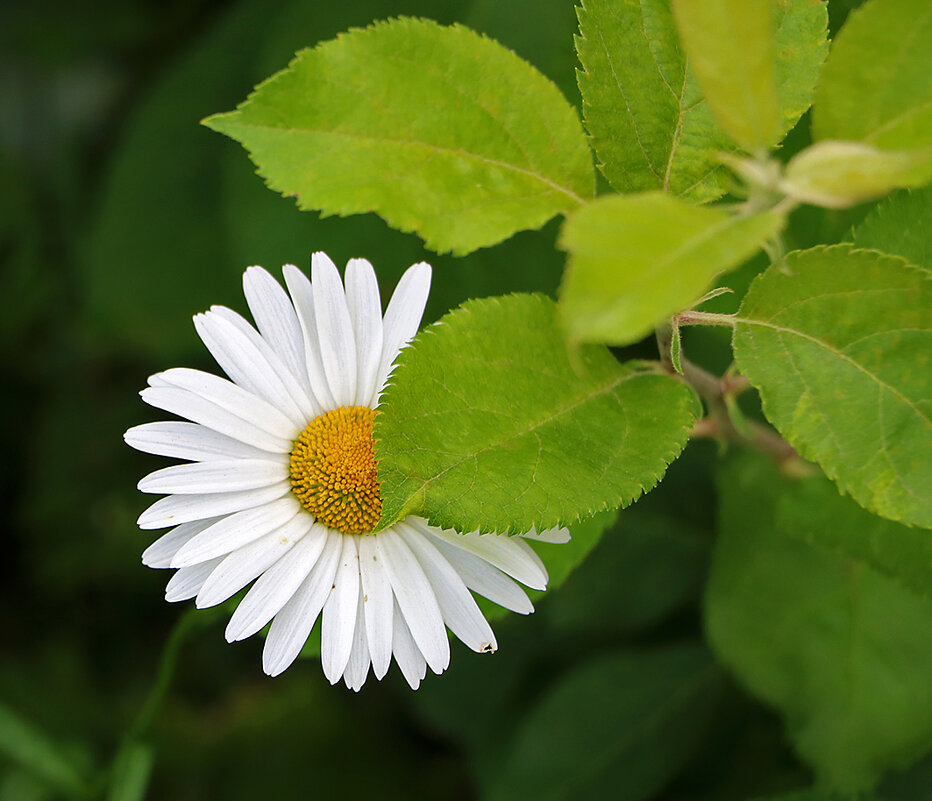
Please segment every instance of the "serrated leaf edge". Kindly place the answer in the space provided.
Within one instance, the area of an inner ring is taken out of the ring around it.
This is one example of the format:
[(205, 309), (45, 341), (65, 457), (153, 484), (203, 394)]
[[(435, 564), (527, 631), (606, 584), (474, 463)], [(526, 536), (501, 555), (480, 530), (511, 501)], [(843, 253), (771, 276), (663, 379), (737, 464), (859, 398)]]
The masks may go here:
[[(422, 237), (427, 247), (440, 254), (449, 252), (456, 256), (462, 256), (479, 248), (494, 245), (508, 238), (515, 233), (491, 237), (472, 247), (463, 248), (451, 245), (424, 234), (419, 224), (396, 219), (396, 215), (388, 216), (371, 205), (333, 205), (323, 208), (303, 200), (300, 194), (286, 191), (273, 179), (266, 175), (254, 156), (254, 150), (229, 133), (231, 128), (261, 130), (287, 130), (276, 126), (234, 122), (231, 118), (245, 110), (266, 87), (291, 72), (310, 53), (332, 45), (350, 35), (369, 34), (380, 28), (413, 23), (466, 32), (484, 43), (490, 43), (502, 49), (532, 72), (534, 79), (559, 95), (575, 118), (586, 141), (586, 131), (575, 108), (565, 97), (556, 85), (535, 66), (495, 39), (461, 24), (442, 25), (428, 18), (401, 15), (382, 20), (377, 20), (367, 26), (354, 26), (314, 46), (300, 49), (285, 67), (260, 82), (233, 111), (212, 114), (202, 119), (199, 124), (236, 140), (246, 151), (250, 159), (256, 167), (255, 174), (261, 178), (268, 189), (287, 197), (293, 197), (299, 210), (319, 210), (321, 217), (334, 216), (345, 217), (363, 213), (375, 213), (396, 229)], [(367, 137), (325, 130), (297, 129), (315, 133), (329, 134), (355, 139), (370, 138), (377, 141), (424, 147), (439, 153), (451, 153), (524, 175), (550, 188), (531, 197), (546, 197), (555, 193), (563, 194), (572, 204), (549, 214), (543, 213), (534, 218), (535, 222), (518, 230), (539, 228), (556, 215), (576, 206), (585, 204), (589, 199), (539, 173), (462, 149), (445, 148), (428, 143), (381, 137)], [(592, 174), (592, 195), (596, 191)]]
[[(542, 520), (534, 521), (534, 525), (540, 530), (563, 525), (570, 526), (601, 512), (626, 508), (634, 503), (658, 484), (663, 477), (668, 466), (679, 457), (688, 443), (691, 424), (696, 417), (690, 394), (684, 393), (679, 404), (679, 411), (684, 419), (680, 437), (671, 443), (671, 449), (659, 455), (660, 468), (644, 481), (638, 481), (639, 490), (628, 499), (623, 499), (617, 504), (606, 502), (578, 513), (572, 519)], [(553, 300), (542, 293), (510, 293), (502, 296), (468, 300), (419, 333), (405, 350), (416, 348), (420, 337), (436, 334), (437, 327), (446, 324), (451, 317), (471, 313), (474, 307), (480, 305), (502, 305), (502, 298), (517, 297), (532, 298), (542, 303)], [(390, 521), (383, 518), (376, 527), (376, 531), (384, 530), (409, 514), (422, 514), (422, 510), (414, 498), (425, 493), (424, 487), (437, 478), (433, 477), (425, 482), (412, 494)], [(475, 519), (465, 523), (435, 514), (427, 520), (433, 525), (462, 532), (469, 532), (483, 529), (482, 523)], [(655, 374), (642, 371), (629, 371), (615, 381), (575, 404), (578, 405), (629, 380)], [(392, 374), (394, 379), (407, 368), (407, 363), (401, 359)], [(482, 532), (487, 533), (504, 533), (515, 536), (526, 532), (514, 530), (518, 526), (511, 526), (503, 532)], [(378, 417), (373, 434), (378, 455)], [(396, 382), (391, 379), (386, 385), (386, 394)], [(500, 445), (508, 439), (488, 446), (482, 450)], [(559, 415), (553, 415), (548, 419), (535, 424), (540, 425)], [(670, 378), (681, 386), (687, 386), (678, 380)], [(513, 436), (522, 436), (528, 432), (524, 431)]]
[[(739, 324), (758, 325), (774, 328), (763, 323), (739, 316), (744, 305), (744, 299), (742, 305), (734, 319), (736, 323), (732, 338), (732, 350), (739, 368), (755, 388), (760, 396), (762, 410), (766, 418), (803, 458), (818, 465), (826, 476), (833, 481), (843, 495), (849, 497), (868, 511), (881, 517), (909, 527), (925, 528), (924, 526), (904, 520), (902, 516), (881, 510), (874, 504), (861, 499), (852, 494), (850, 486), (839, 475), (837, 469), (827, 465), (813, 452), (813, 448), (806, 443), (800, 442), (782, 430), (773, 419), (770, 410), (770, 399), (764, 391), (741, 367), (738, 352), (734, 347)], [(787, 253), (783, 259), (755, 277), (745, 295), (745, 299), (750, 295), (755, 284), (762, 281), (770, 269), (781, 263), (788, 257), (795, 254), (839, 250), (845, 250), (851, 253), (867, 252), (878, 255), (886, 259), (922, 273), (925, 278), (932, 281), (932, 270), (913, 263), (903, 257), (872, 248), (861, 248), (844, 242), (831, 245), (820, 245)], [(821, 344), (820, 340), (807, 336), (806, 338)], [(856, 365), (860, 369), (873, 378), (873, 374)]]

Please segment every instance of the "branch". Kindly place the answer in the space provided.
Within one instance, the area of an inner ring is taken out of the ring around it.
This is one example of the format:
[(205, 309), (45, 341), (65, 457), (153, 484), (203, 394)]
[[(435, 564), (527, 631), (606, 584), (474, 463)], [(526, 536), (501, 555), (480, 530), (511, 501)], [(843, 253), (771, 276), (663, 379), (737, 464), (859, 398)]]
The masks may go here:
[(789, 443), (772, 429), (755, 421), (746, 421), (740, 427), (736, 425), (728, 407), (727, 397), (736, 394), (734, 390), (743, 391), (751, 385), (741, 376), (729, 376), (719, 378), (690, 362), (685, 358), (681, 358), (684, 380), (697, 391), (708, 407), (709, 417), (701, 420), (693, 432), (693, 436), (708, 436), (722, 439), (749, 447), (767, 454), (786, 472), (796, 475), (808, 472), (804, 467), (806, 463)]

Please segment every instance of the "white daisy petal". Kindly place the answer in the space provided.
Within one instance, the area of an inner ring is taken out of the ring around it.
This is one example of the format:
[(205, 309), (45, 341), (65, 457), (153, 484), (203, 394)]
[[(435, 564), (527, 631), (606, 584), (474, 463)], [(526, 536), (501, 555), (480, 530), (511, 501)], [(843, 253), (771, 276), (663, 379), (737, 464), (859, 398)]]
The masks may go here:
[(307, 534), (286, 554), (271, 567), (257, 580), (236, 609), (227, 626), (225, 636), (229, 642), (245, 639), (259, 631), (276, 615), (295, 593), (319, 559), (328, 538), (328, 529), (316, 523)]
[(215, 517), (179, 525), (153, 542), (142, 554), (142, 563), (147, 567), (159, 569), (170, 568), (172, 559), (179, 548), (196, 535), (220, 519)]
[(479, 653), (494, 652), (497, 648), (497, 642), (490, 626), (458, 573), (431, 542), (425, 536), (412, 527), (399, 523), (395, 527), (419, 562), (433, 589), (445, 623), (450, 630), (471, 649)]
[(397, 532), (387, 528), (378, 534), (387, 570), (396, 599), (415, 642), (433, 672), (441, 673), (449, 664), (450, 650), (442, 615), (434, 592), (417, 559)]
[(306, 275), (293, 265), (284, 265), (283, 272), (288, 289), (291, 295), (303, 333), (306, 370), (314, 397), (320, 409), (331, 410), (338, 407), (331, 392), (324, 369), (318, 340), (316, 318), (313, 295), (310, 281)]
[[(547, 571), (541, 560), (528, 544), (519, 537), (495, 534), (481, 535), (476, 532), (465, 534), (435, 529), (429, 532), (453, 545), (475, 554), (532, 589), (545, 590), (548, 579)], [(408, 520), (423, 532), (425, 524), (419, 521)]]
[(367, 636), (361, 584), (360, 586), (355, 627), (351, 651), (343, 676), (346, 686), (355, 692), (359, 691), (363, 685), (368, 675), (370, 664), (370, 656), (367, 641)]
[(263, 669), (269, 676), (277, 676), (293, 663), (302, 650), (331, 591), (334, 577), (342, 550), (342, 534), (320, 527), (325, 542), (322, 553), (309, 574), (299, 588), (275, 616), (270, 627), (263, 652)]
[(258, 428), (287, 441), (292, 440), (300, 430), (299, 426), (268, 401), (223, 378), (202, 371), (189, 368), (172, 368), (156, 375), (159, 380), (175, 387), (186, 390), (206, 400)]
[(171, 386), (151, 386), (139, 392), (142, 399), (152, 406), (187, 419), (232, 438), (262, 450), (282, 454), (289, 453), (292, 446), (291, 441), (275, 436), (213, 403), (191, 392)]
[(535, 610), (526, 593), (515, 581), (481, 558), (468, 551), (452, 545), (436, 536), (432, 541), (453, 566), (468, 588), (502, 607), (521, 614), (530, 614)]
[[(283, 361), (276, 351), (263, 338), (247, 320), (233, 310), (223, 306), (212, 306), (210, 311), (232, 325), (255, 346), (274, 371), (286, 391), (302, 412), (302, 422), (319, 414), (320, 410), (317, 406), (310, 391), (304, 365), (300, 366), (301, 375), (296, 375), (295, 370)], [(296, 322), (297, 329), (300, 335), (300, 325)]]
[(199, 563), (219, 556), (223, 556), (253, 541), (286, 523), (302, 510), (294, 497), (286, 496), (263, 506), (246, 510), (227, 516), (197, 535), (179, 549), (172, 561), (172, 567), (183, 567)]
[(356, 394), (357, 402), (368, 405), (374, 396), (381, 356), (383, 336), (382, 309), (377, 279), (372, 265), (366, 259), (351, 259), (347, 264), (345, 274), (345, 292), (347, 305), (353, 328), (356, 347), (357, 379)]
[[(289, 373), (280, 360), (248, 323), (231, 310), (214, 306), (211, 311), (194, 316), (195, 329), (219, 365), (234, 382), (251, 393), (269, 402), (300, 428), (308, 413), (306, 395), (294, 377), (286, 384)], [(303, 408), (294, 398), (304, 396), (305, 404)]]
[(539, 532), (536, 531), (536, 527), (532, 527), (530, 531), (520, 535), (526, 539), (551, 544), (563, 544), (568, 543), (571, 539), (571, 535), (569, 529), (565, 527), (556, 527)]
[(333, 583), (334, 587), (323, 609), (321, 633), (321, 664), (326, 677), (332, 685), (339, 680), (345, 670), (352, 648), (359, 597), (359, 559), (355, 536), (344, 536), (342, 553)]
[(356, 405), (356, 344), (343, 285), (335, 264), (323, 252), (317, 252), (312, 255), (312, 278), (311, 283), (316, 319), (317, 334), (322, 362), (334, 400), (338, 407)]
[(244, 291), (250, 310), (260, 334), (299, 382), (306, 393), (310, 390), (304, 351), (304, 335), (296, 311), (285, 291), (274, 277), (261, 267), (255, 266), (247, 269), (243, 278)]
[(172, 466), (155, 471), (138, 482), (137, 487), (141, 492), (161, 494), (200, 494), (226, 492), (255, 489), (272, 485), (288, 479), (288, 466), (280, 462), (256, 459), (244, 459), (240, 458), (192, 463)]
[(376, 394), (367, 404), (374, 407), (377, 403), (377, 397), (383, 389), (398, 354), (402, 347), (417, 333), (426, 303), (431, 281), (431, 267), (425, 263), (418, 263), (409, 268), (400, 280), (386, 310), (383, 326), (384, 330), (382, 353), (376, 384)]
[(309, 530), (313, 522), (309, 515), (296, 515), (291, 521), (254, 541), (230, 553), (211, 574), (197, 595), (196, 604), (198, 608), (210, 607), (225, 601), (263, 573), (294, 546)]
[(395, 659), (404, 677), (413, 690), (417, 690), (421, 680), (425, 677), (427, 664), (423, 655), (418, 648), (396, 601), (393, 612), (393, 631), (392, 642)]
[(392, 612), (394, 604), (390, 580), (386, 570), (379, 542), (380, 536), (362, 536), (359, 541), (360, 572), (362, 585), (368, 647), (374, 674), (380, 681), (390, 667), (392, 652)]
[(166, 586), (165, 600), (169, 602), (177, 602), (191, 599), (197, 595), (201, 587), (211, 573), (221, 562), (222, 558), (217, 558), (202, 563), (177, 570)]
[(161, 499), (150, 506), (137, 520), (137, 524), (142, 530), (164, 528), (194, 521), (226, 515), (267, 504), (280, 498), (290, 491), (291, 483), (286, 481), (275, 485), (258, 489), (238, 492), (216, 493), (201, 495), (172, 495)]
[(261, 450), (196, 423), (173, 421), (147, 423), (125, 431), (124, 439), (131, 447), (146, 453), (194, 461), (210, 460), (220, 458), (261, 458), (287, 462), (283, 455)]

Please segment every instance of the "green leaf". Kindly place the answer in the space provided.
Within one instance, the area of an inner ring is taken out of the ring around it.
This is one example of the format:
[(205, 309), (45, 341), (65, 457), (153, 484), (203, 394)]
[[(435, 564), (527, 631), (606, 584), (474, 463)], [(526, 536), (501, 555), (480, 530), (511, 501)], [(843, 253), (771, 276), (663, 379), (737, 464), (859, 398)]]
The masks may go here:
[(813, 477), (787, 486), (778, 502), (778, 514), (787, 531), (809, 543), (864, 562), (878, 572), (897, 580), (914, 592), (932, 599), (932, 531), (902, 525), (869, 513), (851, 499), (840, 495), (834, 484), (823, 477)]
[(835, 41), (824, 68), (816, 94), (813, 113), (813, 132), (816, 139), (840, 139), (864, 141), (881, 148), (907, 149), (929, 147), (932, 143), (932, 8), (927, 0), (871, 0), (852, 13)]
[(0, 704), (0, 754), (20, 764), (34, 776), (69, 796), (76, 797), (81, 796), (87, 792), (87, 784), (84, 778), (58, 745), (51, 740), (45, 733), (4, 705)]
[(705, 602), (706, 632), (720, 659), (729, 666), (752, 693), (781, 711), (795, 749), (813, 766), (820, 789), (851, 793), (870, 789), (886, 770), (907, 765), (932, 746), (932, 686), (927, 679), (932, 668), (932, 603), (864, 565), (808, 545), (791, 535), (794, 522), (781, 517), (779, 499), (790, 481), (763, 457), (746, 454), (729, 462), (719, 475), (720, 525)]
[(761, 393), (765, 415), (802, 456), (819, 463), (844, 491), (871, 511), (904, 523), (932, 527), (932, 374), (929, 367), (932, 350), (932, 274), (897, 257), (842, 245), (793, 252), (754, 281), (735, 320), (733, 347), (738, 368)]
[(375, 211), (394, 227), (418, 233), (432, 249), (460, 254), (501, 241), (521, 229), (539, 227), (556, 214), (575, 207), (594, 194), (591, 157), (576, 113), (550, 81), (502, 46), (461, 26), (443, 27), (430, 21), (401, 18), (354, 30), (298, 54), (289, 67), (260, 85), (236, 111), (207, 118), (204, 124), (243, 143), (271, 189), (296, 197), (299, 207), (342, 215)]
[(694, 417), (692, 394), (685, 386), (665, 376), (637, 372), (621, 364), (602, 346), (586, 346), (570, 351), (556, 322), (556, 304), (540, 295), (514, 295), (470, 302), (420, 333), (402, 354), (376, 419), (375, 436), (383, 506), (381, 528), (408, 514), (421, 514), (437, 525), (469, 531), (524, 533), (534, 525), (540, 530), (632, 502), (659, 480), (667, 466), (681, 451)]
[(636, 341), (651, 331), (657, 323), (694, 302), (718, 275), (741, 264), (782, 228), (783, 218), (774, 212), (744, 217), (730, 215), (715, 209), (692, 206), (659, 192), (600, 198), (569, 217), (562, 232), (560, 246), (571, 253), (560, 296), (562, 318), (572, 339), (620, 344)]
[(151, 746), (137, 742), (132, 742), (120, 751), (114, 765), (108, 794), (107, 801), (142, 801), (145, 796), (154, 761), (154, 752)]
[(807, 148), (795, 156), (787, 166), (781, 188), (786, 195), (801, 201), (829, 208), (845, 208), (880, 196), (896, 188), (920, 186), (932, 180), (932, 148), (913, 150), (881, 150), (870, 145), (855, 142), (821, 141)]
[[(435, 282), (425, 317), (434, 319), (468, 298), (517, 291), (556, 291), (566, 257), (553, 248), (556, 219), (543, 230), (522, 232), (498, 247), (479, 250), (455, 266), (453, 258), (428, 253), (416, 236), (395, 231), (373, 214), (326, 218), (300, 211), (292, 200), (267, 189), (237, 143), (214, 136), (196, 122), (218, 107), (233, 107), (254, 80), (286, 63), (310, 37), (329, 38), (351, 25), (364, 25), (386, 10), (379, 0), (359, 0), (343, 5), (290, 0), (270, 5), (267, 0), (240, 0), (153, 78), (133, 104), (133, 113), (119, 125), (121, 135), (108, 148), (108, 163), (98, 176), (98, 191), (82, 242), (79, 279), (82, 320), (95, 344), (164, 364), (204, 357), (191, 325), (191, 314), (216, 303), (244, 310), (241, 281), (244, 266), (258, 263), (276, 272), (282, 263), (307, 264), (309, 251), (323, 248), (341, 265), (350, 257), (366, 256), (376, 264), (384, 295), (408, 265), (427, 259), (446, 278)], [(567, 45), (576, 26), (573, 8), (557, 0), (535, 5), (531, 0), (514, 0), (506, 17), (540, 12), (540, 21), (517, 30), (500, 14), (487, 14), (489, 25), (473, 16), (472, 22), (505, 35), (503, 41), (575, 87), (575, 55)], [(18, 341), (15, 330), (53, 279), (23, 253), (8, 273), (15, 302), (0, 324), (9, 342)], [(27, 229), (28, 205), (0, 165), (0, 192), (17, 215), (0, 215), (21, 236)], [(405, 0), (405, 12), (451, 21), (463, 8), (448, 0)], [(562, 38), (563, 52), (553, 53), (546, 46)], [(0, 249), (9, 245), (0, 233)]]
[[(542, 230), (521, 232), (494, 248), (483, 248), (461, 259), (429, 253), (417, 236), (393, 230), (374, 214), (321, 218), (319, 214), (300, 211), (292, 199), (270, 191), (255, 175), (254, 166), (234, 141), (221, 141), (195, 125), (189, 129), (195, 139), (206, 138), (212, 153), (221, 157), (223, 174), (215, 195), (223, 203), (224, 226), (214, 234), (230, 252), (226, 258), (230, 284), (239, 287), (242, 267), (258, 263), (276, 272), (282, 263), (306, 265), (309, 251), (322, 248), (341, 266), (351, 257), (367, 256), (375, 265), (385, 297), (407, 266), (422, 260), (432, 263), (436, 277), (424, 319), (432, 321), (467, 299), (519, 291), (556, 292), (566, 257), (553, 247), (558, 219), (551, 220)], [(506, 7), (495, 5), (468, 16), (470, 26), (497, 40), (531, 62), (554, 81), (576, 96), (574, 51), (567, 44), (576, 28), (575, 9), (563, 0), (510, 0)], [(292, 57), (295, 51), (314, 39), (328, 39), (349, 25), (364, 25), (388, 11), (378, 0), (357, 0), (345, 6), (288, 0), (271, 33), (264, 34), (264, 56), (251, 66), (252, 77), (271, 74)], [(476, 5), (446, 0), (405, 0), (404, 13), (450, 22)], [(235, 99), (247, 84), (241, 80)], [(197, 306), (187, 309), (187, 322)], [(532, 16), (532, 23), (518, 24)]]
[(777, 97), (780, 113), (780, 126), (779, 141), (795, 127), (800, 118), (811, 106), (823, 65), (829, 52), (828, 32), (829, 26), (828, 2), (805, 0), (777, 0), (771, 3), (775, 29), (775, 73)]
[(691, 645), (642, 652), (618, 652), (599, 657), (566, 674), (524, 719), (501, 769), (493, 776), (485, 797), (492, 801), (532, 798), (538, 801), (558, 801), (573, 799), (615, 798), (633, 801), (650, 798), (675, 774), (701, 741), (711, 722), (723, 684), (721, 673), (703, 649)]
[(772, 0), (672, 0), (674, 15), (681, 42), (705, 96), (721, 126), (739, 146), (751, 153), (773, 146), (779, 138), (780, 117), (776, 91), (774, 14)]
[[(679, 44), (668, 0), (643, 0), (639, 3), (616, 0), (585, 0), (578, 10), (580, 33), (575, 42), (582, 67), (577, 76), (582, 97), (584, 117), (603, 172), (613, 187), (622, 192), (662, 189), (698, 203), (720, 197), (728, 189), (729, 173), (720, 163), (719, 152), (736, 149), (729, 136), (719, 127)], [(818, 73), (827, 52), (827, 13), (825, 4), (799, 0), (775, 3), (777, 99), (781, 110), (780, 137), (792, 128), (810, 105)]]
[(899, 193), (876, 206), (853, 233), (854, 245), (863, 248), (871, 248), (900, 256), (915, 264), (932, 270), (932, 227), (927, 223), (932, 217), (932, 186), (921, 189)]

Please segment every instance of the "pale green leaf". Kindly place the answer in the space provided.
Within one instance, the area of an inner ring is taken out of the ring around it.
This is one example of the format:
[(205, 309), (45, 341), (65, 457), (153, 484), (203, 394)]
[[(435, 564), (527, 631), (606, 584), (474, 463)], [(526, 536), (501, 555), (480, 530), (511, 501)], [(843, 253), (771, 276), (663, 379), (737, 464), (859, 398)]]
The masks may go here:
[(881, 148), (908, 149), (932, 146), (932, 5), (926, 0), (871, 0), (852, 13), (834, 42), (817, 89), (813, 112), (813, 129), (816, 139), (840, 139), (864, 141)]
[(771, 5), (774, 18), (775, 74), (777, 98), (780, 116), (778, 141), (782, 139), (795, 125), (812, 104), (821, 71), (829, 51), (828, 33), (829, 27), (829, 16), (828, 3), (821, 0), (775, 0)]
[(869, 513), (850, 498), (840, 495), (834, 484), (820, 476), (788, 484), (778, 502), (778, 513), (787, 532), (812, 544), (864, 562), (878, 572), (897, 580), (914, 592), (932, 598), (932, 531), (903, 525)]
[(375, 211), (394, 227), (418, 233), (433, 250), (463, 253), (501, 241), (521, 229), (539, 227), (556, 214), (577, 206), (594, 193), (591, 157), (576, 113), (550, 81), (503, 46), (460, 26), (444, 27), (430, 21), (401, 18), (354, 30), (298, 54), (289, 67), (260, 85), (236, 111), (207, 118), (204, 124), (243, 143), (271, 189), (296, 197), (299, 207), (342, 215)]
[(929, 223), (932, 218), (932, 186), (921, 189), (899, 193), (876, 206), (853, 233), (854, 244), (859, 247), (875, 249), (900, 256), (917, 265), (932, 270), (932, 227)]
[[(699, 202), (715, 199), (728, 190), (729, 173), (720, 163), (719, 152), (736, 149), (729, 136), (720, 128), (679, 45), (668, 0), (585, 0), (577, 11), (581, 28), (575, 44), (583, 68), (577, 75), (583, 102), (583, 114), (604, 174), (617, 190), (625, 192), (659, 189)], [(825, 4), (802, 0), (774, 3), (777, 95), (780, 111), (780, 137), (790, 130), (810, 105), (818, 73), (827, 52), (827, 13)]]
[(754, 281), (735, 320), (734, 351), (738, 368), (760, 391), (766, 416), (801, 455), (820, 464), (845, 492), (871, 511), (904, 523), (932, 527), (932, 274), (897, 257), (842, 245), (793, 252)]
[(780, 710), (796, 750), (813, 766), (820, 789), (850, 792), (868, 790), (889, 769), (907, 765), (932, 746), (932, 684), (927, 680), (932, 667), (932, 603), (862, 564), (808, 545), (792, 536), (779, 512), (778, 500), (789, 481), (765, 458), (747, 454), (732, 460), (720, 474), (720, 528), (705, 600), (706, 630), (716, 652), (753, 694)]
[(720, 125), (738, 145), (748, 152), (754, 153), (774, 145), (779, 137), (780, 117), (776, 91), (775, 49), (775, 33), (772, 0), (672, 0), (674, 15), (681, 42), (699, 81), (700, 86)]
[(787, 196), (804, 202), (829, 208), (845, 208), (880, 196), (898, 188), (920, 186), (932, 180), (932, 148), (913, 150), (882, 150), (863, 143), (825, 140), (815, 144), (796, 155), (787, 166), (781, 188)]
[(437, 525), (470, 531), (523, 533), (535, 525), (539, 530), (575, 521), (596, 511), (630, 504), (655, 484), (683, 446), (695, 414), (690, 390), (666, 376), (636, 372), (620, 363), (601, 345), (569, 349), (556, 322), (556, 304), (541, 295), (513, 295), (468, 303), (425, 330), (402, 353), (376, 420), (375, 435), (383, 508), (381, 528), (408, 514), (421, 514)]
[(750, 216), (734, 216), (715, 209), (693, 206), (657, 191), (638, 195), (602, 197), (570, 216), (563, 228), (560, 244), (570, 255), (560, 298), (562, 318), (572, 339), (623, 344), (642, 338), (660, 321), (693, 303), (719, 274), (738, 266), (752, 255), (783, 226), (783, 217), (773, 212)]
[(700, 743), (712, 722), (723, 685), (723, 676), (705, 650), (691, 645), (653, 651), (612, 653), (585, 663), (558, 682), (523, 720), (501, 769), (493, 775), (485, 797), (492, 801), (512, 801), (519, 798), (546, 801), (608, 798), (636, 801), (651, 798), (673, 776)]
[(0, 754), (21, 765), (31, 774), (50, 786), (72, 797), (80, 796), (87, 792), (88, 786), (85, 779), (60, 746), (33, 724), (26, 720), (4, 705), (0, 704)]

